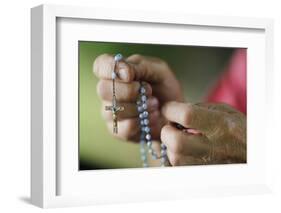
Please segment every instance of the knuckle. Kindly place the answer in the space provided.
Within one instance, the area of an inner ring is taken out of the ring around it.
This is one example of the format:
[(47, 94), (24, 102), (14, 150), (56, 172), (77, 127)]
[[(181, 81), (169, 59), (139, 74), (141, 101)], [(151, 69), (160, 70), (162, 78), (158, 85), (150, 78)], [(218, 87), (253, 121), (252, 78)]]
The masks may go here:
[(228, 130), (228, 134), (233, 137), (236, 137), (237, 135), (241, 136), (242, 134), (243, 136), (246, 131), (246, 123), (245, 119), (241, 116), (235, 115), (231, 115), (227, 116), (224, 116), (223, 123), (222, 125), (226, 124), (224, 125), (226, 126)]
[(140, 54), (134, 54), (130, 56), (131, 59), (136, 60), (138, 61), (142, 59), (144, 57)]
[(192, 118), (193, 120), (193, 113), (194, 115), (193, 110), (193, 109), (191, 104), (187, 104), (183, 112), (182, 121), (182, 123), (188, 126), (191, 122)]

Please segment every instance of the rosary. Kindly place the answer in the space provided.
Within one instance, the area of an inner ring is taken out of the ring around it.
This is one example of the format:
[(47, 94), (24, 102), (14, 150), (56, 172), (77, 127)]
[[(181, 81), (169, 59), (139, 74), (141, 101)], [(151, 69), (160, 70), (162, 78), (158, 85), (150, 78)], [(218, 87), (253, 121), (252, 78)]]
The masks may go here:
[[(148, 162), (147, 153), (151, 154), (153, 160), (160, 159), (160, 166), (165, 166), (167, 162), (167, 158), (166, 147), (162, 142), (161, 147), (160, 155), (153, 149), (152, 144), (151, 128), (149, 125), (149, 115), (147, 101), (146, 91), (144, 82), (140, 82), (139, 97), (136, 103), (137, 110), (139, 114), (140, 134), (140, 148), (141, 158), (143, 163), (143, 167), (149, 167)], [(125, 110), (124, 107), (117, 105), (116, 96), (115, 85), (115, 81), (117, 77), (116, 67), (118, 62), (123, 59), (122, 54), (117, 54), (114, 58), (114, 67), (112, 73), (112, 101), (112, 106), (106, 106), (105, 109), (112, 112), (113, 122), (113, 131), (116, 135), (118, 132), (118, 112)]]

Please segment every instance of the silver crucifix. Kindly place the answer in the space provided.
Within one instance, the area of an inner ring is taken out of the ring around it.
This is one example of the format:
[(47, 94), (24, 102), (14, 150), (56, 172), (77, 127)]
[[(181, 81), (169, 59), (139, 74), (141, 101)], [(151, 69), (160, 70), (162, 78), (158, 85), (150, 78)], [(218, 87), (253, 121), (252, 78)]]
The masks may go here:
[(112, 72), (112, 86), (113, 90), (112, 101), (112, 106), (105, 106), (105, 110), (110, 111), (112, 112), (113, 122), (113, 133), (117, 134), (118, 132), (118, 119), (117, 115), (119, 111), (123, 111), (124, 109), (124, 107), (122, 106), (117, 106), (116, 96), (115, 85), (115, 80), (117, 76), (116, 71), (115, 72), (117, 62), (121, 60), (122, 59), (122, 55), (121, 54), (117, 54), (114, 58), (115, 64), (114, 63), (114, 68)]
[(113, 105), (111, 106), (105, 106), (105, 110), (111, 111), (112, 112), (113, 122), (113, 133), (117, 134), (118, 132), (118, 124), (117, 120), (118, 122), (117, 114), (119, 111), (123, 111), (124, 109), (124, 107), (123, 106), (119, 106)]

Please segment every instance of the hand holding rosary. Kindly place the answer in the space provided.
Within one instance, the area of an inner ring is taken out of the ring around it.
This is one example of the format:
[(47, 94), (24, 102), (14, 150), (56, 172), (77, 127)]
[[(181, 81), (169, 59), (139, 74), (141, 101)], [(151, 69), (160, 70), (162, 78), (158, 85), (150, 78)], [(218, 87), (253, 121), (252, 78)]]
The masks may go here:
[[(160, 166), (165, 166), (167, 162), (167, 158), (166, 147), (162, 142), (161, 147), (161, 152), (159, 156), (152, 146), (153, 141), (151, 134), (151, 128), (149, 125), (149, 114), (148, 110), (146, 90), (144, 86), (146, 82), (140, 82), (139, 98), (136, 104), (137, 110), (139, 114), (140, 138), (140, 146), (141, 158), (143, 162), (143, 167), (148, 167), (147, 151), (151, 155), (154, 160), (159, 159), (161, 160)], [(113, 122), (113, 133), (118, 134), (118, 112), (125, 110), (123, 106), (118, 106), (116, 99), (116, 94), (115, 81), (118, 76), (116, 69), (118, 62), (122, 60), (123, 58), (121, 54), (117, 54), (114, 58), (114, 64), (112, 72), (112, 106), (106, 106), (104, 110), (108, 110), (112, 112)]]

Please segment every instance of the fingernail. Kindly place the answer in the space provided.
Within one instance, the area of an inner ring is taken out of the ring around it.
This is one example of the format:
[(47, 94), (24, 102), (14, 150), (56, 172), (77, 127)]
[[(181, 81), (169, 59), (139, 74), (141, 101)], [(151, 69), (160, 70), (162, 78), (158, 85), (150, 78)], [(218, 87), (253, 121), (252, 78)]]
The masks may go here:
[(201, 135), (203, 134), (199, 131), (195, 129), (189, 128), (185, 129), (186, 132), (192, 134), (197, 135)]
[(128, 78), (128, 73), (126, 69), (120, 69), (119, 72), (119, 78), (125, 80), (129, 79)]

